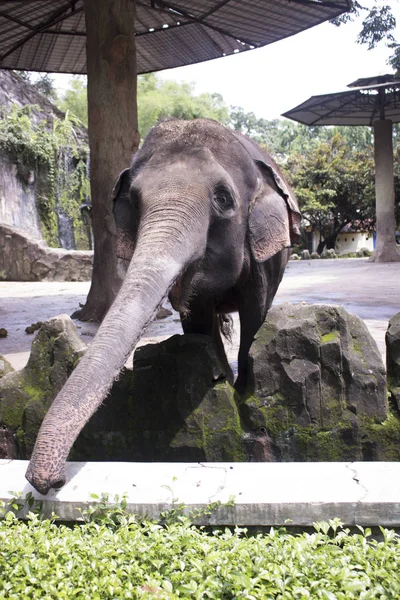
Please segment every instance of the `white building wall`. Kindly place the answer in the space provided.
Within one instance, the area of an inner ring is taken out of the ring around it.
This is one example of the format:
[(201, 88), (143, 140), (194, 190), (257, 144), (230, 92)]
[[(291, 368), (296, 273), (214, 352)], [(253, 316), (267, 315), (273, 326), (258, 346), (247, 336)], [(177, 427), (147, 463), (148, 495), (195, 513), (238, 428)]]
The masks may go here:
[(363, 248), (366, 248), (372, 252), (373, 250), (373, 234), (369, 232), (350, 232), (348, 233), (342, 233), (338, 234), (336, 241), (335, 248), (336, 253), (340, 255), (348, 253), (353, 253)]

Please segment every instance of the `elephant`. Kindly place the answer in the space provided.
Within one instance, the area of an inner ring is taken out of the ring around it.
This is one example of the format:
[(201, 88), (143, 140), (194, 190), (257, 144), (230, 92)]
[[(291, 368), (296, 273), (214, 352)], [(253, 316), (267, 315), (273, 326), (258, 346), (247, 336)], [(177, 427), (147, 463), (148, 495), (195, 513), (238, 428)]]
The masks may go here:
[(53, 402), (41, 426), (26, 474), (27, 479), (39, 492), (46, 494), (50, 488), (60, 488), (65, 482), (65, 463), (73, 443), (86, 422), (101, 404), (144, 330), (168, 294), (173, 307), (180, 313), (184, 332), (212, 335), (218, 354), (228, 369), (220, 332), (230, 312), (238, 311), (240, 319), (240, 343), (236, 387), (240, 392), (246, 387), (249, 348), (270, 307), (283, 275), (293, 244), (300, 234), (300, 212), (294, 195), (275, 162), (250, 139), (210, 119), (181, 120), (168, 118), (154, 126), (133, 158), (132, 165), (121, 174), (113, 192), (118, 256), (129, 264), (124, 281), (116, 298), (104, 319), (92, 344)]

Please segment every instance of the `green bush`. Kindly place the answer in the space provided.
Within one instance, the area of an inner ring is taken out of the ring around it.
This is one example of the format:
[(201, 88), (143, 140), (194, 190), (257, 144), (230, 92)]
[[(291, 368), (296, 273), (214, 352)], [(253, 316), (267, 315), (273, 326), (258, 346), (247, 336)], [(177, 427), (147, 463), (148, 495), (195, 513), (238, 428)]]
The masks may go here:
[(86, 514), (87, 523), (70, 526), (59, 525), (53, 520), (41, 520), (37, 514), (30, 513), (27, 521), (20, 521), (13, 512), (8, 512), (0, 523), (0, 599), (47, 599), (76, 598), (89, 600), (127, 598), (262, 599), (312, 599), (336, 600), (384, 598), (393, 600), (400, 598), (400, 538), (396, 533), (382, 529), (383, 541), (372, 540), (368, 529), (359, 528), (359, 533), (352, 534), (341, 526), (338, 520), (315, 524), (315, 532), (293, 535), (281, 530), (249, 537), (245, 529), (207, 531), (194, 525), (177, 511), (157, 522), (150, 520), (138, 520), (119, 509), (110, 514), (103, 510), (93, 509)]

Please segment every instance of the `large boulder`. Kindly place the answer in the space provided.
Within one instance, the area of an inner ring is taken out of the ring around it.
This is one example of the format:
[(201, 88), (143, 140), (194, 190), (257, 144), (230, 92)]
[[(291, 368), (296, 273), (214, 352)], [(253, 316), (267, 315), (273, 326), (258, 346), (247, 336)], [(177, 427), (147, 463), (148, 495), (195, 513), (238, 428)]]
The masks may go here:
[(387, 373), (388, 389), (394, 409), (400, 418), (400, 311), (390, 319), (388, 329), (386, 333), (386, 347)]
[(85, 427), (74, 446), (73, 457), (83, 459), (93, 458), (94, 452), (97, 460), (115, 459), (137, 461), (245, 461), (253, 458), (254, 444), (259, 437), (244, 432), (234, 396), (234, 390), (227, 382), (210, 337), (201, 335), (176, 335), (158, 344), (152, 344), (138, 348), (134, 355), (134, 371), (126, 370), (114, 385), (110, 395)]
[[(381, 457), (383, 452), (378, 433), (388, 418), (388, 409), (384, 366), (375, 342), (361, 319), (338, 306), (284, 304), (271, 309), (266, 321), (257, 334), (250, 353), (253, 369), (253, 389), (243, 408), (248, 426), (252, 428), (265, 427), (272, 440), (277, 460), (358, 460)], [(393, 451), (400, 457), (400, 446)], [(390, 457), (392, 446), (384, 456)]]
[(78, 360), (86, 350), (86, 345), (82, 342), (72, 321), (66, 314), (51, 319), (42, 325), (32, 345), (31, 353), (26, 367), (22, 370), (9, 373), (0, 379), (0, 428), (8, 432), (7, 437), (12, 431), (18, 450), (18, 455), (22, 458), (30, 456), (40, 425), (51, 403), (71, 373)]

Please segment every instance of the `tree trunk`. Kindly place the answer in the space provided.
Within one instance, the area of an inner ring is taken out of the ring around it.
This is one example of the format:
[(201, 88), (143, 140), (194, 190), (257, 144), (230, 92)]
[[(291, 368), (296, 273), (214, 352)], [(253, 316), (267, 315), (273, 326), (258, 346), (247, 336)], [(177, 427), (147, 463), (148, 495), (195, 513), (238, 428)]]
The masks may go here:
[(84, 0), (87, 38), (88, 111), (89, 123), (89, 138), (91, 161), (91, 193), (93, 210), (94, 262), (91, 288), (85, 306), (72, 316), (85, 320), (101, 321), (111, 305), (121, 285), (122, 277), (117, 270), (116, 245), (116, 233), (112, 209), (111, 192), (120, 172), (130, 165), (132, 155), (137, 149), (139, 142), (139, 134), (137, 128), (136, 77), (136, 58), (134, 33), (135, 15), (135, 0)]
[(376, 225), (377, 239), (376, 248), (370, 260), (373, 262), (391, 262), (400, 261), (400, 253), (397, 248), (395, 237), (396, 226), (394, 209), (395, 205), (394, 186), (393, 159), (392, 128), (392, 121), (388, 120), (379, 120), (374, 123), (375, 155), (375, 165), (376, 173), (375, 177), (376, 193)]
[(318, 244), (317, 249), (318, 250), (316, 250), (318, 254), (321, 254), (323, 251), (326, 245), (326, 240), (324, 239), (323, 241), (322, 238)]

